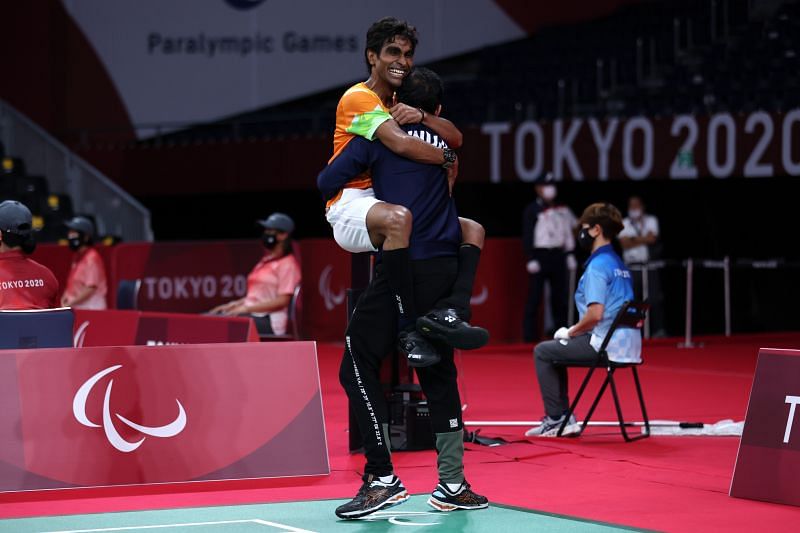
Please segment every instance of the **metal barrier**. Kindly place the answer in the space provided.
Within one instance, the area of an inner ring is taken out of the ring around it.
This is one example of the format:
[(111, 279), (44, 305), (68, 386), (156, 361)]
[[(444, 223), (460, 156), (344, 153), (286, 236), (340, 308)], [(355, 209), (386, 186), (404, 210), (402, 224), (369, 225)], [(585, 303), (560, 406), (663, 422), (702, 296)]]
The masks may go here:
[[(642, 275), (642, 294), (643, 300), (647, 301), (649, 297), (649, 271), (660, 270), (669, 267), (679, 266), (686, 269), (685, 280), (685, 305), (684, 340), (678, 346), (682, 348), (691, 348), (703, 346), (694, 342), (692, 338), (693, 326), (693, 312), (694, 278), (695, 268), (699, 267), (709, 269), (721, 269), (723, 273), (723, 295), (724, 333), (726, 337), (731, 337), (731, 310), (730, 287), (730, 258), (726, 256), (721, 260), (687, 258), (686, 260), (659, 260), (629, 265), (629, 269), (633, 271), (640, 271)], [(644, 328), (644, 338), (650, 338), (649, 316)]]
[[(800, 268), (800, 263), (793, 263), (780, 259), (755, 260), (749, 259), (739, 259), (732, 261), (730, 257), (726, 256), (720, 260), (692, 258), (681, 260), (654, 261), (640, 264), (629, 265), (630, 271), (642, 271), (642, 290), (643, 298), (647, 299), (649, 295), (649, 286), (648, 271), (659, 270), (671, 267), (678, 267), (685, 268), (685, 311), (684, 334), (683, 340), (678, 346), (682, 348), (690, 348), (702, 346), (693, 340), (693, 312), (694, 280), (696, 269), (722, 270), (722, 295), (723, 305), (724, 335), (729, 338), (732, 333), (732, 319), (731, 272), (732, 268), (758, 270), (775, 270), (783, 268)], [(645, 337), (649, 339), (649, 327), (646, 323), (645, 330)]]
[(149, 210), (96, 169), (74, 154), (56, 139), (4, 101), (0, 99), (0, 139), (6, 147), (7, 152), (23, 159), (30, 174), (45, 176), (52, 190), (70, 194), (76, 210), (91, 214), (96, 218), (98, 233), (119, 235), (128, 241), (153, 241)]

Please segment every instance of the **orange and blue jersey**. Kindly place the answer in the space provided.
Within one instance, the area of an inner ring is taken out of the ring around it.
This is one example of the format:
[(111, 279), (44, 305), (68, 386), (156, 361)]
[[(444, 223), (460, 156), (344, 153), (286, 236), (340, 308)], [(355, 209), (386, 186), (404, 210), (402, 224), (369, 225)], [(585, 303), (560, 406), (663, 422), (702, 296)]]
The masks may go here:
[[(333, 146), (333, 154), (328, 163), (332, 162), (344, 149), (352, 139), (358, 136), (371, 142), (375, 137), (375, 133), (379, 126), (392, 117), (378, 95), (362, 82), (349, 88), (340, 99), (337, 107)], [(344, 188), (352, 188), (365, 189), (372, 187), (372, 181), (368, 172), (364, 172), (347, 183)], [(340, 195), (339, 193), (328, 202), (328, 207), (337, 200)]]

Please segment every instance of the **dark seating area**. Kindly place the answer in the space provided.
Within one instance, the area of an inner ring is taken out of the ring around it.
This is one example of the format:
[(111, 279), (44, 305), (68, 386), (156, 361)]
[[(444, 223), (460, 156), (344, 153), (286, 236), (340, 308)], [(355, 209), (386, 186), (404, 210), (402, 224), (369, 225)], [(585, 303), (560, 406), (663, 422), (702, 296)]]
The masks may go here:
[(33, 215), (34, 230), (39, 231), (37, 241), (42, 242), (55, 242), (64, 237), (65, 233), (64, 221), (74, 216), (72, 200), (67, 194), (57, 194), (50, 191), (46, 176), (28, 175), (24, 160), (15, 157), (7, 156), (5, 148), (0, 142), (1, 167), (0, 176), (0, 201), (11, 200), (20, 201), (30, 209)]
[[(659, 0), (632, 4), (602, 19), (572, 25), (546, 28), (529, 37), (427, 65), (437, 71), (445, 81), (445, 115), (461, 126), (476, 125), (489, 121), (553, 120), (557, 118), (679, 114), (684, 113), (748, 112), (757, 109), (780, 111), (800, 106), (800, 0), (768, 3), (759, 9), (758, 3), (745, 0)], [(332, 129), (336, 105), (343, 87), (320, 94), (238, 116), (222, 122), (200, 126), (143, 142), (155, 145), (273, 138), (291, 135), (325, 135)]]

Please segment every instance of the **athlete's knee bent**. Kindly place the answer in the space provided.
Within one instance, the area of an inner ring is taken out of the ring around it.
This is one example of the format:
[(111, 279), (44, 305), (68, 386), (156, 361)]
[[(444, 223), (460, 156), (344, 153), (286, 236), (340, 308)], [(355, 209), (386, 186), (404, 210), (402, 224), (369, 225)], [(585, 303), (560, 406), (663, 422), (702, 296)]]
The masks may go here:
[(413, 222), (412, 217), (412, 213), (404, 206), (389, 204), (385, 217), (385, 225), (388, 232), (398, 235), (406, 235), (410, 234)]
[(471, 219), (460, 217), (459, 220), (462, 233), (462, 243), (466, 244), (470, 244), (482, 249), (485, 241), (485, 229), (481, 224)]

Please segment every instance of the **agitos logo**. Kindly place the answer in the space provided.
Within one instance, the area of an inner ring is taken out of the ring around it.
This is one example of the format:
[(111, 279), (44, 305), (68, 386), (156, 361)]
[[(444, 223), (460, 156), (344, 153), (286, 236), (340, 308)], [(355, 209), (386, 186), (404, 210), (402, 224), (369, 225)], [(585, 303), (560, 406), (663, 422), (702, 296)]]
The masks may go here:
[[(73, 400), (73, 415), (78, 422), (86, 427), (95, 428), (102, 427), (109, 442), (115, 449), (126, 453), (134, 451), (145, 441), (146, 437), (134, 442), (127, 441), (120, 434), (116, 428), (111, 413), (111, 394), (114, 381), (110, 379), (105, 390), (102, 413), (102, 426), (89, 420), (86, 411), (87, 400), (94, 386), (105, 376), (119, 369), (123, 365), (116, 365), (98, 372), (81, 385)], [(129, 427), (147, 436), (165, 438), (176, 436), (185, 428), (187, 421), (186, 413), (180, 401), (176, 399), (178, 414), (174, 421), (163, 426), (151, 427), (142, 425), (132, 421), (119, 414), (115, 413), (117, 419)]]
[(225, 0), (227, 4), (228, 4), (236, 9), (245, 10), (253, 8), (264, 2), (266, 0)]

